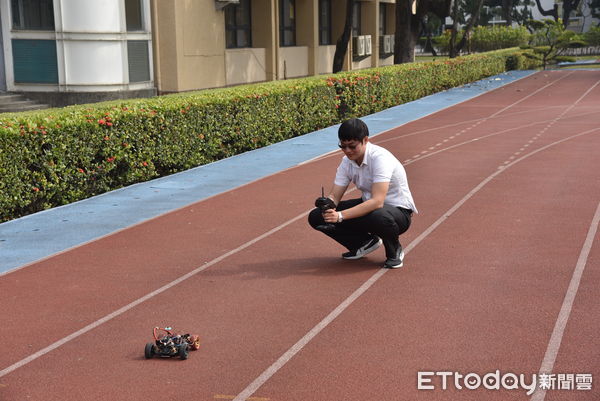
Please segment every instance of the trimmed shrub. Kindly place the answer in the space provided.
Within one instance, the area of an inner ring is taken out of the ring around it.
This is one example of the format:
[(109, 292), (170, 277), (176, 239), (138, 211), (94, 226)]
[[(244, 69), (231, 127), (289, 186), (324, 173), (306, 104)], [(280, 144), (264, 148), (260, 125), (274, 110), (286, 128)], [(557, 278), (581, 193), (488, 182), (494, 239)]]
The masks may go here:
[(517, 47), (527, 43), (530, 37), (530, 34), (524, 26), (513, 27), (501, 26), (479, 26), (474, 28), (470, 41), (470, 50), (478, 52), (483, 52), (507, 48)]
[(444, 61), (404, 64), (319, 77), (280, 81), (143, 99), (109, 102), (22, 113), (0, 115), (0, 222), (52, 207), (62, 205), (125, 186), (181, 171), (333, 125), (353, 116), (363, 116), (437, 92), (503, 72), (509, 66), (520, 66), (522, 62), (507, 62), (512, 57), (520, 57), (521, 51), (514, 49), (462, 57)]

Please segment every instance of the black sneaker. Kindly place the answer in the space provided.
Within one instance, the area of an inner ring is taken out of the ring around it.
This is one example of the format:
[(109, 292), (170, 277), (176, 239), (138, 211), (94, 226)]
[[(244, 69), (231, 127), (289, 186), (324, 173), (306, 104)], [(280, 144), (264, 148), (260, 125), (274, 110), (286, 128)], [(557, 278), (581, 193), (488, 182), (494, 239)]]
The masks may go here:
[(381, 246), (382, 240), (376, 236), (372, 236), (374, 237), (361, 247), (356, 250), (351, 251), (343, 253), (342, 256), (345, 259), (352, 260), (361, 258), (366, 255), (374, 251)]
[(397, 251), (397, 256), (394, 258), (387, 258), (387, 259), (384, 265), (384, 268), (396, 269), (402, 267), (403, 265), (404, 252), (401, 246), (400, 245)]

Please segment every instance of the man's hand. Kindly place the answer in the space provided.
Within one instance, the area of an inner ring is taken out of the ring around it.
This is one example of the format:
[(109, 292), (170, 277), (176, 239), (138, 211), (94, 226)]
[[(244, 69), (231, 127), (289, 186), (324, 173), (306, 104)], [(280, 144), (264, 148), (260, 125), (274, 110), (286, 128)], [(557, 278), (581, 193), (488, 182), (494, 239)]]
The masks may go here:
[(339, 213), (334, 209), (328, 209), (323, 212), (323, 217), (326, 223), (337, 223), (339, 220)]

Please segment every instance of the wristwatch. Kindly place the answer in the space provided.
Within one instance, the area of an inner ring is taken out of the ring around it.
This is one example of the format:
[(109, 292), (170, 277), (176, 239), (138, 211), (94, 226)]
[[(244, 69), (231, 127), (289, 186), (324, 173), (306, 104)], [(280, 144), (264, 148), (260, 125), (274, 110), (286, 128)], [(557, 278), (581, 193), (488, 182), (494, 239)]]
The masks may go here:
[(343, 221), (343, 217), (342, 212), (338, 212), (338, 218), (337, 222), (340, 223)]

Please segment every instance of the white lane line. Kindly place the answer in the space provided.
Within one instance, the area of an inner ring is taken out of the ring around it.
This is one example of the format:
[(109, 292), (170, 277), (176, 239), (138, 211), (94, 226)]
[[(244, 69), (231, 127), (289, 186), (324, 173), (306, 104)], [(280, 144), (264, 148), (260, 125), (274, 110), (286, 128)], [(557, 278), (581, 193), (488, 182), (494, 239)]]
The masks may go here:
[[(309, 214), (309, 210), (268, 231), (261, 235), (195, 269), (171, 282), (144, 296), (101, 318), (77, 331), (53, 343), (31, 355), (1, 370), (0, 371), (0, 378), (54, 350), (101, 325), (130, 310), (140, 304), (160, 294), (230, 256), (235, 254), (259, 241), (284, 228)], [(597, 128), (572, 136), (545, 146), (534, 151), (516, 160), (509, 165), (495, 173), (486, 180), (480, 184), (481, 187), (507, 168), (527, 157), (554, 145), (576, 137), (594, 132), (600, 128)], [(422, 240), (423, 235), (428, 234), (433, 230), (455, 211), (454, 207), (447, 212), (415, 240), (406, 247), (405, 254)], [(464, 199), (465, 201), (481, 188), (479, 186), (475, 190), (470, 192)]]
[[(549, 374), (552, 372), (559, 350), (567, 323), (574, 303), (589, 254), (592, 248), (594, 239), (600, 222), (600, 203), (599, 203), (592, 221), (582, 248), (561, 308), (557, 319), (543, 360), (539, 372), (541, 374)], [(538, 387), (532, 396), (530, 401), (544, 401), (546, 393), (546, 389)]]
[(68, 342), (82, 335), (107, 322), (130, 310), (140, 304), (162, 293), (201, 272), (213, 265), (220, 262), (228, 257), (241, 251), (261, 240), (284, 228), (298, 220), (308, 215), (310, 211), (307, 211), (270, 230), (234, 249), (212, 260), (182, 276), (134, 301), (86, 326), (79, 330), (57, 341), (29, 356), (7, 367), (0, 371), (0, 378), (23, 366), (56, 349)]
[[(382, 267), (362, 285), (355, 291), (281, 356), (259, 376), (237, 395), (234, 401), (245, 401), (253, 394), (279, 370), (300, 351), (318, 334), (326, 327), (349, 306), (364, 293), (389, 270)], [(422, 241), (455, 212), (468, 200), (472, 197), (494, 178), (505, 171), (510, 167), (542, 151), (571, 139), (592, 133), (596, 131), (600, 131), (600, 128), (595, 128), (590, 130), (579, 133), (552, 143), (531, 152), (512, 162), (504, 168), (495, 172), (482, 181), (465, 196), (454, 205), (408, 245), (405, 249), (405, 254), (407, 254)]]

